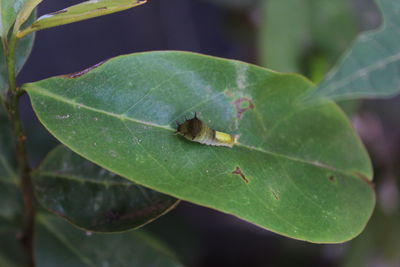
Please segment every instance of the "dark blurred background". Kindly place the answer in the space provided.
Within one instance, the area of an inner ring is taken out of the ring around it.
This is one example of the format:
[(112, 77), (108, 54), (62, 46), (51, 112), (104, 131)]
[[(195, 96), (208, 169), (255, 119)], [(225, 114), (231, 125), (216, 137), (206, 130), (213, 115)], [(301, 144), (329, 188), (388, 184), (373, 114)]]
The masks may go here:
[[(124, 54), (155, 50), (185, 50), (258, 64), (282, 71), (299, 71), (315, 81), (319, 80), (339, 57), (343, 50), (359, 31), (376, 28), (382, 22), (379, 13), (372, 0), (325, 1), (321, 0), (167, 0), (149, 0), (148, 4), (126, 11), (38, 32), (32, 53), (18, 79), (19, 84), (38, 80), (56, 75), (76, 72), (108, 58)], [(176, 252), (183, 263), (188, 266), (394, 266), (400, 266), (400, 219), (399, 196), (400, 162), (400, 97), (387, 100), (341, 102), (371, 154), (375, 170), (375, 180), (378, 203), (374, 214), (366, 229), (360, 236), (349, 242), (337, 245), (317, 245), (282, 237), (225, 214), (183, 202), (173, 211), (143, 228), (155, 233)], [(26, 97), (21, 104), (25, 105), (23, 115), (27, 130), (31, 165), (36, 166), (45, 154), (57, 143), (40, 125), (34, 115)], [(39, 7), (39, 15), (56, 11), (80, 2), (69, 0), (46, 0)], [(300, 28), (297, 15), (302, 12), (295, 5), (306, 3), (312, 12), (304, 19), (313, 21)], [(340, 3), (346, 5), (337, 10), (334, 5)], [(330, 16), (321, 15), (323, 8)]]

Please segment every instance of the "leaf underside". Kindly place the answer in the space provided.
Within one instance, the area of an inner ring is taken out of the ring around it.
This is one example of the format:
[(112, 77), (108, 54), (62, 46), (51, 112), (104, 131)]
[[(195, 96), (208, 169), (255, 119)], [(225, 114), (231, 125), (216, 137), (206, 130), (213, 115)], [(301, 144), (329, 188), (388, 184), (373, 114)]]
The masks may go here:
[(33, 182), (37, 198), (44, 207), (80, 227), (90, 231), (111, 232), (121, 231), (139, 227), (157, 218), (176, 206), (178, 200), (174, 198), (140, 186), (109, 172), (82, 158), (63, 146), (59, 146), (50, 153), (34, 173)]

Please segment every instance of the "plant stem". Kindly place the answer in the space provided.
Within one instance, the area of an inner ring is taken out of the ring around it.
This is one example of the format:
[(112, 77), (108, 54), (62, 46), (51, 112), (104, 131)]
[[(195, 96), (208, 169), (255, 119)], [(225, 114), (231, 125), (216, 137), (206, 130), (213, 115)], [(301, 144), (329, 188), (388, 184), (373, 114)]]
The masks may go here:
[(8, 113), (9, 114), (15, 139), (16, 154), (16, 158), (18, 166), (18, 170), (21, 181), (21, 189), (23, 197), (24, 212), (23, 219), (23, 230), (20, 236), (20, 242), (26, 253), (28, 261), (28, 266), (34, 266), (33, 249), (33, 237), (34, 219), (35, 213), (33, 205), (34, 198), (33, 197), (33, 189), (28, 162), (25, 144), (26, 137), (24, 133), (20, 117), (19, 102), (19, 97), (21, 94), (16, 86), (15, 59), (15, 50), (17, 39), (13, 34), (5, 50), (6, 54), (7, 67), (8, 73), (8, 84), (9, 94), (6, 100), (6, 105)]

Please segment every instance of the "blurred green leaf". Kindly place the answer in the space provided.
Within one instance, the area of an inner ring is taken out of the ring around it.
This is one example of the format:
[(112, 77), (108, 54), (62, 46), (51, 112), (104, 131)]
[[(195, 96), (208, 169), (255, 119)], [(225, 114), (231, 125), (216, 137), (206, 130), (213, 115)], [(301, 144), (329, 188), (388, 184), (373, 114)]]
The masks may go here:
[(104, 266), (122, 267), (135, 266), (182, 266), (171, 252), (161, 243), (146, 233), (138, 231), (116, 234), (100, 234), (84, 232), (53, 216), (48, 216), (40, 215), (36, 224), (34, 245), (35, 251), (35, 259), (37, 267), (59, 267)]
[(8, 117), (3, 107), (0, 104), (0, 182), (17, 183), (16, 165), (14, 157), (15, 153), (13, 145), (13, 138), (10, 126), (10, 122)]
[[(17, 239), (17, 235), (18, 233), (16, 229), (8, 229), (8, 231), (0, 231), (0, 266), (5, 267), (23, 267), (27, 266), (24, 252)], [(0, 219), (0, 225), (1, 223), (1, 217)]]
[(400, 28), (400, 21), (399, 17), (400, 3), (398, 0), (376, 0), (383, 13), (384, 22), (381, 28), (375, 31), (361, 34), (354, 43), (347, 51), (342, 59), (330, 72), (327, 76), (307, 97), (307, 101), (317, 101), (322, 98), (335, 99), (349, 99), (371, 97), (386, 97), (396, 95), (400, 90), (400, 80), (399, 76), (400, 62), (400, 47), (398, 44)]
[(399, 212), (392, 214), (386, 214), (382, 212), (382, 210), (377, 209), (371, 219), (371, 220), (366, 229), (360, 236), (349, 244), (346, 253), (343, 258), (342, 266), (350, 267), (355, 266), (371, 266), (371, 263), (379, 263), (379, 266), (400, 266), (400, 216)]
[(0, 104), (0, 266), (11, 267), (24, 266), (24, 254), (17, 241), (17, 234), (21, 220), (22, 206), (22, 197), (19, 189), (17, 185), (18, 183), (14, 159), (14, 152), (11, 132), (8, 118), (5, 113), (2, 106)]
[(20, 214), (22, 209), (22, 201), (18, 187), (18, 181), (14, 156), (13, 140), (8, 118), (5, 113), (5, 112), (0, 105), (0, 219), (3, 219), (9, 222), (14, 222)]
[(56, 12), (44, 15), (37, 19), (33, 24), (26, 28), (20, 31), (17, 35), (20, 38), (32, 32), (48, 28), (53, 27), (84, 20), (117, 12), (132, 8), (140, 5), (146, 3), (147, 0), (92, 0), (90, 1), (86, 1), (76, 5), (60, 10)]
[[(296, 104), (299, 97), (313, 86), (299, 75), (275, 73), (259, 67), (240, 62), (181, 52), (150, 52), (117, 57), (101, 65), (68, 76), (51, 78), (22, 86), (30, 96), (35, 111), (44, 126), (57, 138), (74, 151), (105, 168), (142, 185), (176, 197), (231, 214), (280, 234), (313, 242), (342, 242), (355, 236), (361, 232), (370, 216), (374, 205), (374, 193), (370, 184), (372, 172), (368, 155), (352, 129), (346, 117), (334, 103), (304, 108)], [(195, 112), (214, 129), (240, 135), (240, 143), (232, 148), (207, 146), (192, 142), (174, 134), (176, 122), (192, 116)]]
[[(22, 68), (30, 54), (32, 49), (35, 37), (35, 33), (25, 37), (21, 39), (17, 42), (15, 53), (15, 69), (17, 74)], [(0, 43), (0, 94), (4, 93), (7, 88), (7, 82), (8, 78), (6, 62), (3, 46)], [(33, 12), (26, 23), (27, 24), (32, 23), (36, 18), (36, 12)], [(1, 2), (5, 0), (0, 0)]]
[(4, 218), (11, 222), (16, 222), (22, 211), (22, 201), (19, 189), (15, 184), (9, 184), (3, 180), (0, 180), (0, 218)]
[(5, 39), (3, 38), (7, 38), (7, 35), (11, 27), (14, 23), (17, 15), (23, 7), (28, 0), (0, 0), (0, 38)]
[[(259, 45), (260, 61), (262, 65), (278, 71), (304, 73), (312, 78), (317, 78), (315, 72), (325, 72), (328, 70), (325, 65), (332, 65), (339, 55), (353, 38), (356, 32), (355, 21), (349, 7), (349, 0), (288, 0), (284, 1), (278, 0), (262, 1), (261, 15), (262, 17), (261, 26), (259, 29), (260, 41)], [(324, 58), (323, 66), (312, 61), (316, 59)]]
[(56, 214), (61, 216), (80, 227), (91, 231), (112, 232), (125, 230), (139, 227), (155, 219), (169, 211), (178, 203), (177, 199), (137, 185), (110, 172), (82, 158), (64, 146), (59, 146), (48, 155), (33, 176), (33, 182), (37, 198), (42, 205)]

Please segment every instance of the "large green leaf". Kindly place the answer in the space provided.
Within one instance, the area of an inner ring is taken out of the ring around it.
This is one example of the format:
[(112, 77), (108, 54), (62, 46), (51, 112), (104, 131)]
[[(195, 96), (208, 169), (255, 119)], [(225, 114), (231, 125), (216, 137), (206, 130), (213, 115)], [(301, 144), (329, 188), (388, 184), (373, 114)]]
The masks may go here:
[(35, 251), (35, 261), (37, 267), (51, 267), (56, 266), (63, 267), (111, 266), (115, 267), (142, 266), (182, 266), (177, 260), (175, 256), (161, 243), (148, 234), (140, 231), (116, 234), (104, 234), (86, 233), (57, 218), (58, 217), (40, 215), (36, 224), (34, 245)]
[(76, 5), (68, 7), (68, 8), (44, 15), (37, 19), (33, 24), (26, 28), (20, 31), (17, 36), (20, 38), (32, 32), (48, 28), (53, 27), (84, 20), (121, 11), (146, 3), (147, 0), (99, 0), (93, 1), (86, 1)]
[(400, 18), (399, 14), (400, 6), (400, 1), (396, 0), (376, 0), (383, 13), (384, 22), (381, 28), (376, 31), (364, 33), (359, 36), (341, 60), (330, 72), (325, 79), (317, 86), (315, 90), (308, 95), (308, 101), (314, 101), (321, 98), (338, 99), (348, 99), (364, 97), (385, 97), (397, 94), (400, 90), (400, 80), (399, 76), (400, 64), (400, 47), (398, 44), (400, 36)]
[[(117, 57), (95, 68), (66, 76), (51, 78), (22, 86), (30, 96), (35, 111), (41, 121), (52, 134), (75, 152), (120, 175), (138, 183), (167, 194), (228, 213), (283, 235), (315, 242), (340, 242), (350, 239), (362, 231), (371, 214), (374, 204), (374, 193), (371, 187), (372, 172), (368, 155), (341, 110), (334, 103), (306, 108), (296, 105), (298, 98), (313, 85), (299, 75), (275, 73), (259, 67), (240, 62), (181, 52), (151, 52)], [(176, 120), (182, 121), (185, 116), (192, 117), (195, 112), (212, 127), (218, 130), (240, 135), (240, 143), (232, 148), (207, 146), (192, 142), (174, 134)]]
[(0, 38), (6, 38), (9, 31), (15, 20), (17, 15), (19, 12), (23, 7), (28, 0), (0, 0)]
[(48, 155), (39, 168), (34, 172), (33, 181), (37, 198), (43, 206), (79, 226), (88, 230), (108, 232), (125, 230), (139, 227), (157, 218), (170, 210), (178, 203), (177, 199), (137, 185), (110, 172), (82, 158), (63, 146), (59, 146)]
[[(350, 9), (348, 0), (288, 0), (284, 1), (278, 0), (271, 0), (267, 1), (262, 1), (262, 19), (259, 31), (260, 38), (259, 47), (261, 64), (278, 71), (287, 72), (298, 72), (308, 73), (311, 77), (316, 76), (316, 71), (327, 71), (326, 67), (333, 63), (355, 35), (355, 21)], [(315, 69), (311, 65), (318, 65)]]

